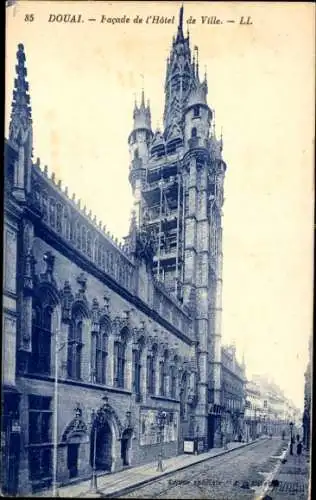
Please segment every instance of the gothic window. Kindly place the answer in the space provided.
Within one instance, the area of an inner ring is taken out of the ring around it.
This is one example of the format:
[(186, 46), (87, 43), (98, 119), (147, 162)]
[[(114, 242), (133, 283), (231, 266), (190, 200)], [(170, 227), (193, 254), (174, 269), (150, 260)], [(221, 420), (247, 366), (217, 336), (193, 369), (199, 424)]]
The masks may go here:
[(199, 117), (200, 115), (200, 110), (199, 106), (194, 106), (193, 110), (194, 114), (193, 116), (195, 117)]
[(158, 349), (156, 344), (154, 344), (152, 348), (152, 352), (149, 360), (148, 361), (148, 367), (147, 386), (149, 394), (155, 394), (156, 390), (156, 382), (155, 371), (156, 361), (158, 353)]
[(197, 131), (196, 127), (193, 127), (191, 131), (191, 136), (192, 138), (196, 138), (197, 136)]
[(42, 194), (41, 198), (43, 215), (43, 220), (46, 222), (48, 222), (48, 200), (47, 193), (45, 190)]
[(119, 340), (114, 343), (114, 380), (115, 386), (120, 388), (124, 388), (125, 371), (126, 341), (122, 336)]
[(96, 382), (102, 384), (106, 384), (106, 368), (107, 364), (108, 344), (108, 323), (101, 323), (99, 331), (96, 338)]
[(137, 147), (134, 152), (134, 158), (135, 160), (139, 158), (139, 152)]
[(67, 207), (64, 207), (63, 212), (63, 233), (66, 239), (70, 240), (71, 236), (70, 217)]
[(160, 363), (160, 394), (163, 396), (167, 396), (167, 388), (168, 366), (168, 352), (166, 349), (164, 353), (163, 359)]
[(79, 221), (76, 221), (75, 226), (75, 243), (79, 250), (81, 247), (81, 235)]
[(88, 257), (92, 257), (92, 244), (91, 233), (88, 229), (87, 234), (87, 253)]
[(171, 398), (176, 398), (177, 380), (177, 358), (175, 357), (172, 365), (170, 368), (170, 377), (171, 381), (170, 388), (170, 394)]
[(141, 353), (140, 349), (137, 349), (133, 350), (133, 387), (136, 394), (139, 395), (141, 391), (140, 389), (141, 371)]
[(31, 481), (50, 478), (52, 474), (51, 447), (51, 428), (52, 412), (50, 407), (51, 399), (50, 397), (46, 397), (31, 395), (29, 395), (29, 445), (28, 449), (29, 473)]
[(56, 225), (56, 207), (55, 200), (52, 198), (50, 198), (49, 205), (49, 224), (53, 227), (57, 226)]
[(105, 250), (103, 246), (101, 246), (100, 249), (100, 266), (104, 271), (105, 265)]
[(57, 230), (61, 235), (62, 231), (62, 219), (63, 207), (59, 202), (56, 207), (56, 224)]
[(98, 243), (98, 239), (96, 238), (94, 239), (93, 248), (93, 258), (94, 262), (98, 264), (98, 247), (99, 247)]
[(83, 343), (83, 326), (84, 316), (80, 310), (80, 309), (73, 311), (71, 325), (70, 323), (68, 342), (68, 354), (67, 369), (69, 377), (75, 379), (81, 379), (81, 363)]
[(159, 363), (159, 377), (160, 385), (159, 392), (161, 396), (164, 396), (165, 394), (164, 388), (165, 390), (164, 383), (164, 361), (161, 360)]
[(51, 325), (52, 307), (49, 305), (42, 306), (39, 303), (34, 305), (32, 313), (32, 350), (29, 367), (29, 371), (33, 373), (41, 373), (48, 374), (50, 373), (51, 355)]
[(182, 420), (186, 420), (187, 418), (187, 401), (188, 381), (188, 377), (186, 373), (184, 373), (182, 377), (180, 389), (180, 416)]
[(84, 226), (82, 226), (82, 237), (81, 248), (82, 252), (86, 253), (87, 249), (87, 236), (86, 227)]

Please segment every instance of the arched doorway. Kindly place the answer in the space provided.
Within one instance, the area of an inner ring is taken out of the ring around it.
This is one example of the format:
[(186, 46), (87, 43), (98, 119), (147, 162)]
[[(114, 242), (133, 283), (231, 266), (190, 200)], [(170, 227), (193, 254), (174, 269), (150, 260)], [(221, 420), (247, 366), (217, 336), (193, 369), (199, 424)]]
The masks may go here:
[(132, 431), (131, 429), (127, 429), (122, 433), (121, 444), (121, 457), (123, 465), (124, 466), (129, 466), (131, 463), (130, 451), (131, 447)]
[(95, 466), (97, 470), (107, 470), (111, 471), (112, 463), (112, 440), (113, 438), (111, 428), (107, 420), (102, 421), (104, 422), (96, 422), (92, 429), (91, 436), (90, 459), (90, 464), (93, 468), (95, 460)]

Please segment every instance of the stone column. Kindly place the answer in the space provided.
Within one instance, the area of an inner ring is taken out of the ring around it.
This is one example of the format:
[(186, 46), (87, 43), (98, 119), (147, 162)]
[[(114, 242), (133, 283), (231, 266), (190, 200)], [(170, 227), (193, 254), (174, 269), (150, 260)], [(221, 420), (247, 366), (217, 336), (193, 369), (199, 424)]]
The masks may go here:
[(81, 379), (86, 382), (90, 382), (91, 362), (91, 323), (90, 319), (86, 318), (83, 322), (83, 329), (82, 333), (83, 341), (82, 339), (83, 344), (81, 362)]
[(132, 339), (128, 339), (126, 343), (125, 360), (125, 365), (124, 382), (124, 386), (127, 390), (132, 391), (132, 343)]
[(196, 222), (197, 188), (197, 180), (196, 159), (191, 157), (190, 164), (190, 172), (187, 179), (188, 205), (188, 212), (185, 221), (185, 251), (184, 274), (184, 279), (183, 292), (184, 302), (186, 305), (190, 305), (191, 296), (192, 292), (194, 295), (195, 281), (196, 255)]
[(113, 334), (109, 333), (108, 344), (107, 364), (106, 369), (106, 385), (109, 386), (113, 386), (114, 380), (114, 338)]
[(141, 365), (140, 380), (140, 392), (144, 399), (145, 398), (147, 394), (147, 381), (148, 377), (147, 368), (147, 363), (148, 347), (144, 346), (141, 351), (140, 361)]

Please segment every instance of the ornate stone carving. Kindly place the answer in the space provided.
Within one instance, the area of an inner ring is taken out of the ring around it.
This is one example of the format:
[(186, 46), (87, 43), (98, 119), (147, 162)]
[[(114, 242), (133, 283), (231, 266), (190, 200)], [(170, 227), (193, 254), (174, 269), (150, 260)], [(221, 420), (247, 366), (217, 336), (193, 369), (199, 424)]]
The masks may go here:
[(100, 313), (99, 304), (96, 298), (94, 298), (92, 302), (91, 317), (91, 329), (92, 333), (97, 333), (99, 330)]
[(24, 263), (24, 271), (23, 282), (24, 290), (26, 294), (31, 293), (33, 289), (35, 278), (35, 267), (36, 261), (33, 255), (31, 250), (29, 249), (26, 254), (25, 256)]
[(63, 290), (61, 291), (61, 295), (62, 317), (62, 321), (67, 322), (71, 320), (71, 311), (74, 300), (74, 298), (69, 281), (65, 281)]
[(84, 273), (80, 273), (76, 280), (79, 285), (79, 289), (76, 295), (76, 300), (87, 302), (87, 299), (85, 293), (86, 293), (87, 279)]
[(44, 255), (43, 259), (46, 265), (46, 268), (44, 272), (40, 274), (40, 281), (43, 282), (53, 284), (51, 285), (56, 286), (56, 282), (54, 276), (53, 277), (54, 269), (55, 257), (52, 253), (51, 251), (47, 251)]
[(156, 245), (154, 232), (147, 227), (143, 226), (140, 230), (137, 231), (136, 236), (135, 255), (137, 259), (145, 261), (146, 265), (152, 267), (153, 263), (153, 258), (155, 254), (155, 247)]
[(82, 411), (79, 405), (80, 404), (77, 404), (74, 410), (75, 416), (74, 418), (67, 427), (63, 434), (62, 439), (62, 441), (68, 441), (71, 437), (75, 436), (79, 436), (83, 434), (86, 434), (88, 430), (87, 426), (82, 418)]
[(110, 420), (114, 421), (115, 425), (116, 424), (119, 435), (118, 434), (118, 439), (120, 439), (122, 435), (122, 433), (124, 429), (122, 424), (117, 414), (113, 408), (108, 402), (106, 396), (105, 398), (105, 402), (97, 411), (95, 415), (95, 424), (100, 427)]

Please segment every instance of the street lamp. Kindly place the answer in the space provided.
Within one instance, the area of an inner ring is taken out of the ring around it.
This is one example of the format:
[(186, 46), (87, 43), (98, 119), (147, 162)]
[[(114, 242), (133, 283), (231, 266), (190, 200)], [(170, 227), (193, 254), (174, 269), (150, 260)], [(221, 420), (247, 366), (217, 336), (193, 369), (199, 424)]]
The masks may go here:
[(290, 429), (290, 455), (293, 455), (293, 424), (294, 426), (293, 422), (291, 422), (289, 423)]
[(159, 432), (159, 436), (160, 450), (158, 457), (158, 462), (157, 469), (158, 473), (163, 471), (163, 465), (162, 461), (163, 455), (163, 430), (164, 428), (167, 415), (165, 411), (159, 410), (157, 416), (156, 421)]

